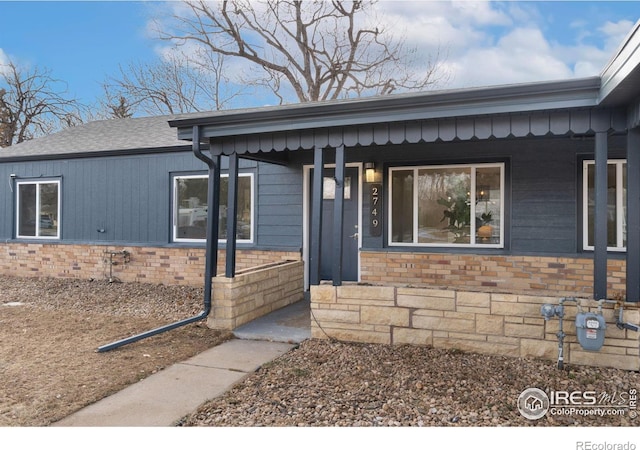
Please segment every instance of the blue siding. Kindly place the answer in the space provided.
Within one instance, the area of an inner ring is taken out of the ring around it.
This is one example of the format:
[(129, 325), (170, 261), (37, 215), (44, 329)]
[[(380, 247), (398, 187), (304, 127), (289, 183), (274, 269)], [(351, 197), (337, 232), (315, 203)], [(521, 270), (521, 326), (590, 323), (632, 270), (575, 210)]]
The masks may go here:
[(257, 223), (258, 245), (267, 248), (290, 248), (298, 251), (302, 246), (302, 208), (303, 200), (302, 189), (303, 181), (302, 170), (298, 167), (288, 167), (266, 164), (260, 164), (259, 169), (257, 212)]
[(570, 141), (563, 141), (565, 148), (559, 145), (541, 145), (531, 151), (518, 151), (512, 155), (512, 193), (511, 248), (514, 253), (526, 252), (557, 253), (574, 253), (578, 250), (577, 183), (578, 163), (576, 153), (566, 148)]
[[(507, 230), (504, 249), (486, 251), (498, 253), (574, 255), (580, 252), (580, 159), (592, 156), (593, 140), (580, 141), (563, 138), (523, 138), (514, 139), (437, 143), (429, 143), (350, 148), (347, 152), (348, 161), (375, 161), (385, 177), (383, 184), (386, 196), (388, 166), (469, 163), (504, 161), (507, 167), (505, 225)], [(62, 176), (62, 241), (67, 242), (108, 242), (124, 244), (171, 245), (171, 175), (183, 172), (204, 172), (207, 167), (189, 152), (171, 153), (0, 164), (0, 239), (9, 240), (13, 238), (14, 201), (9, 174), (14, 173), (19, 177)], [(295, 163), (285, 166), (241, 160), (241, 171), (255, 173), (254, 243), (250, 248), (299, 250), (303, 245), (302, 227), (303, 183), (302, 164), (311, 162), (311, 152), (294, 152)], [(363, 247), (368, 248), (385, 248), (387, 239), (386, 229), (380, 237), (368, 237), (368, 192), (365, 184), (363, 207)], [(611, 156), (625, 145), (610, 138)], [(412, 251), (431, 251), (412, 247)], [(387, 215), (388, 210), (385, 206), (381, 211)], [(223, 157), (223, 171), (227, 163)]]
[[(171, 176), (176, 173), (206, 171), (206, 166), (189, 152), (95, 158), (86, 158), (50, 161), (35, 161), (0, 164), (0, 210), (4, 212), (0, 218), (0, 239), (9, 240), (13, 239), (14, 195), (11, 191), (10, 174), (14, 173), (21, 178), (62, 176), (62, 241), (72, 243), (101, 243), (164, 245), (170, 244), (171, 234)], [(291, 187), (288, 182), (301, 187), (301, 177), (294, 169), (242, 160), (240, 165), (241, 171), (256, 173), (256, 217), (260, 212), (260, 205), (264, 203), (265, 222), (257, 221), (255, 247), (300, 248), (302, 239), (301, 230), (301, 189)], [(227, 162), (223, 157), (223, 171)]]
[[(388, 196), (388, 166), (477, 163), (501, 161), (506, 162), (506, 170), (505, 249), (485, 251), (510, 254), (541, 254), (574, 255), (580, 252), (579, 231), (581, 220), (579, 213), (580, 191), (578, 187), (580, 155), (587, 155), (593, 152), (593, 141), (577, 141), (561, 138), (549, 139), (516, 139), (493, 141), (441, 143), (426, 143), (352, 151), (352, 158), (375, 162), (385, 175), (384, 192)], [(386, 247), (387, 229), (380, 238), (368, 236), (368, 198), (366, 194), (363, 199), (363, 247), (372, 249)], [(384, 199), (383, 213), (388, 215), (388, 200)], [(435, 251), (432, 249), (411, 247), (411, 251)], [(446, 249), (441, 251), (470, 252), (468, 249)], [(388, 227), (388, 217), (384, 222)], [(473, 248), (473, 252), (483, 250)]]

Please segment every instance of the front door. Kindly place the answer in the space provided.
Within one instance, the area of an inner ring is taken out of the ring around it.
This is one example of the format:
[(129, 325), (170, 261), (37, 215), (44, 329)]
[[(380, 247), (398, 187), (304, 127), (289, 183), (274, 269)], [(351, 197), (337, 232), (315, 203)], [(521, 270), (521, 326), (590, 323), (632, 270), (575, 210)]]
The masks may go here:
[[(359, 238), (358, 221), (359, 189), (358, 168), (346, 167), (345, 172), (344, 203), (342, 250), (342, 281), (358, 281), (358, 248)], [(320, 267), (321, 279), (326, 280), (332, 280), (333, 250), (333, 227), (335, 188), (334, 176), (335, 169), (324, 169), (323, 200)], [(311, 169), (310, 182), (313, 186), (313, 169)], [(311, 230), (316, 224), (310, 223)]]

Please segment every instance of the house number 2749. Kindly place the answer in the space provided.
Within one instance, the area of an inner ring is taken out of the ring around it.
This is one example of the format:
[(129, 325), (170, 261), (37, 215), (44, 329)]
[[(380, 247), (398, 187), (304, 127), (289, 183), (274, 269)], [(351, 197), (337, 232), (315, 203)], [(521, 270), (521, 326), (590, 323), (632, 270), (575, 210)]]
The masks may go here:
[(371, 236), (380, 236), (382, 228), (381, 225), (382, 219), (381, 210), (382, 212), (381, 192), (382, 188), (381, 184), (371, 184), (370, 187), (370, 228), (369, 226)]

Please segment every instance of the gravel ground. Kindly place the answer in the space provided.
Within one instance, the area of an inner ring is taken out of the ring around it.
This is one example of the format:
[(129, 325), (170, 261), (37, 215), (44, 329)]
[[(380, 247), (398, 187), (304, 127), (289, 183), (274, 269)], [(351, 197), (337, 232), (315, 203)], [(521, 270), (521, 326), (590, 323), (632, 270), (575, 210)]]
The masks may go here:
[[(536, 387), (546, 391), (594, 391), (628, 403), (629, 391), (640, 389), (640, 374), (621, 370), (568, 365), (564, 370), (557, 370), (555, 362), (484, 355), (424, 347), (357, 344), (324, 340), (307, 340), (295, 349), (261, 368), (225, 394), (204, 404), (177, 425), (188, 427), (271, 427), (302, 426), (306, 427), (421, 426), (495, 427), (502, 426), (639, 426), (640, 419), (631, 417), (628, 410), (621, 416), (548, 415), (536, 421), (523, 418), (517, 410), (517, 397), (527, 388)], [(0, 332), (0, 420), (0, 425), (40, 425), (111, 392), (225, 339), (201, 325), (176, 330), (111, 352), (95, 354), (95, 345), (123, 337), (199, 313), (202, 307), (202, 288), (197, 288), (94, 281), (0, 277), (0, 300), (3, 305), (22, 303), (26, 309), (3, 306)], [(97, 392), (87, 393), (89, 386)]]
[(629, 390), (640, 388), (640, 376), (637, 372), (578, 366), (558, 370), (554, 362), (483, 355), (422, 347), (353, 344), (309, 339), (299, 347), (257, 371), (225, 395), (207, 403), (181, 422), (182, 426), (256, 427), (261, 426), (311, 426), (315, 427), (414, 426), (639, 426), (640, 419), (630, 417), (629, 410), (622, 416), (547, 415), (540, 420), (530, 420), (521, 416), (517, 408), (517, 400), (522, 391), (529, 387), (558, 391), (594, 391), (617, 396), (614, 401), (628, 401)]

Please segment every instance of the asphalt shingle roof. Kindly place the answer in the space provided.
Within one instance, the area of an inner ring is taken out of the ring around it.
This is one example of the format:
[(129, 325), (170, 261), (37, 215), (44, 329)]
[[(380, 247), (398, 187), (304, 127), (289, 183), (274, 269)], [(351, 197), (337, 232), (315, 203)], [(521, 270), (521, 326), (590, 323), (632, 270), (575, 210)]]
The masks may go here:
[(30, 158), (42, 156), (71, 156), (92, 153), (126, 151), (131, 150), (158, 149), (189, 146), (188, 142), (178, 140), (176, 130), (170, 127), (168, 123), (174, 116), (157, 116), (139, 118), (100, 120), (65, 129), (53, 134), (11, 146), (0, 150), (0, 160), (7, 158)]

